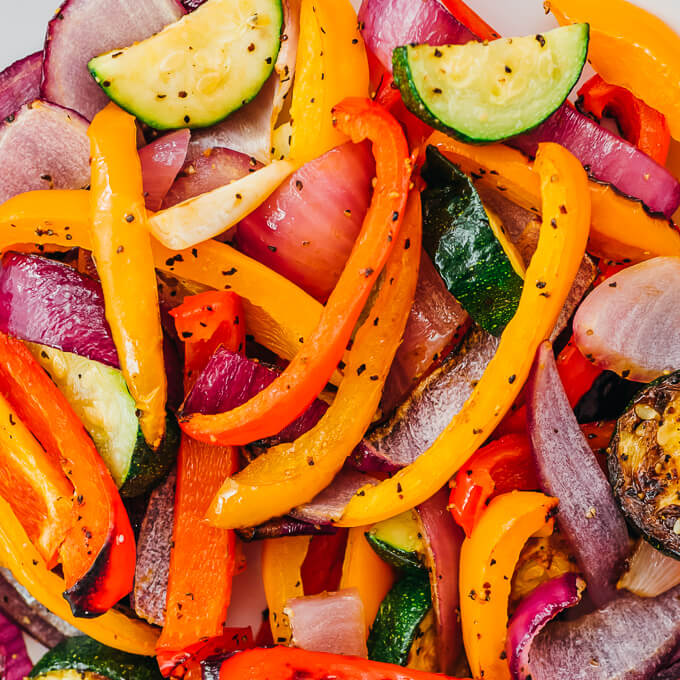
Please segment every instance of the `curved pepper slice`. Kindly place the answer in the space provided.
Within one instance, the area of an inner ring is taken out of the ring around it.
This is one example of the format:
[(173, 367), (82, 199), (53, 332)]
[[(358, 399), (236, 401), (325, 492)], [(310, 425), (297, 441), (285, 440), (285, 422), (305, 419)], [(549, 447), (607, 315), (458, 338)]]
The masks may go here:
[(160, 445), (165, 431), (167, 384), (162, 351), (162, 336), (156, 279), (146, 217), (141, 167), (136, 148), (135, 118), (112, 103), (95, 116), (88, 130), (91, 146), (91, 183), (90, 198), (91, 218), (90, 239), (105, 298), (106, 314), (118, 353), (123, 374), (140, 413), (140, 425), (147, 443), (154, 449)]
[(65, 589), (64, 580), (49, 569), (35, 548), (7, 502), (0, 497), (0, 566), (7, 568), (18, 582), (39, 602), (57, 616), (87, 635), (106, 645), (134, 654), (153, 657), (159, 632), (156, 628), (138, 619), (130, 619), (119, 611), (111, 610), (94, 619), (75, 618), (62, 594)]
[(373, 142), (377, 178), (371, 203), (359, 236), (341, 276), (322, 313), (319, 325), (284, 371), (270, 385), (244, 404), (225, 413), (213, 415), (191, 414), (180, 418), (181, 429), (193, 438), (213, 444), (242, 445), (277, 434), (299, 416), (319, 394), (341, 360), (353, 330), (370, 292), (389, 255), (401, 225), (410, 180), (411, 166), (407, 144), (400, 126), (392, 116), (369, 99), (347, 99), (334, 109), (338, 127), (357, 143), (367, 138)]
[(680, 48), (680, 36), (659, 18), (626, 0), (548, 0), (545, 4), (547, 10), (551, 10), (560, 24), (587, 22), (590, 26), (589, 60), (597, 71), (607, 82), (624, 87), (658, 111), (666, 116), (673, 138), (680, 139)]
[(471, 536), (464, 541), (461, 552), (460, 585), (461, 618), (465, 650), (473, 675), (496, 680), (511, 680), (510, 670), (504, 653), (508, 618), (507, 610), (513, 572), (523, 546), (530, 537), (540, 532), (543, 536), (551, 534), (558, 501), (541, 493), (514, 491), (493, 499)]
[(219, 674), (220, 680), (263, 680), (290, 680), (294, 678), (305, 678), (305, 680), (325, 680), (331, 678), (335, 680), (446, 680), (447, 676), (359, 658), (316, 652), (312, 652), (301, 649), (280, 646), (268, 649), (256, 649), (233, 655), (222, 663)]
[(579, 161), (561, 146), (554, 144), (541, 144), (534, 169), (539, 173), (544, 216), (537, 249), (526, 272), (525, 283), (516, 314), (504, 331), (497, 351), (465, 405), (432, 446), (410, 465), (376, 486), (362, 489), (352, 499), (338, 524), (344, 526), (358, 526), (380, 521), (405, 511), (426, 500), (445, 484), (490, 435), (513, 403), (527, 378), (537, 348), (552, 330), (570, 289), (583, 257), (590, 221), (587, 177)]
[(500, 34), (498, 33), (472, 9), (462, 0), (442, 0), (442, 4), (446, 7), (453, 16), (465, 26), (481, 40), (486, 40), (491, 41), (500, 38)]
[(243, 470), (225, 483), (211, 506), (208, 516), (209, 521), (226, 528), (248, 527), (285, 514), (294, 507), (309, 501), (329, 485), (369, 426), (380, 401), (383, 386), (401, 338), (413, 300), (419, 270), (421, 243), (421, 219), (419, 193), (413, 191), (407, 207), (402, 229), (385, 269), (384, 283), (366, 320), (355, 337), (345, 373), (333, 403), (317, 425), (291, 444), (280, 445), (259, 456)]
[[(589, 181), (588, 186), (592, 208), (588, 251), (595, 255), (618, 261), (635, 262), (666, 255), (680, 256), (680, 233), (666, 220), (650, 216), (639, 203), (619, 195), (609, 186)], [(427, 142), (436, 146), (444, 155), (457, 164), (466, 172), (482, 176), (480, 183), (503, 191), (507, 198), (536, 214), (540, 213), (540, 193), (538, 180), (528, 159), (520, 152), (503, 145), (475, 146), (464, 144), (436, 131)]]
[[(294, 284), (265, 266), (222, 243), (210, 240), (184, 251), (171, 251), (152, 239), (152, 251), (156, 268), (185, 279), (196, 281), (216, 289), (231, 290), (243, 298), (247, 327), (258, 342), (283, 358), (290, 359), (299, 351), (301, 341), (310, 336), (321, 315), (322, 305)], [(28, 192), (15, 196), (0, 206), (0, 250), (6, 250), (17, 244), (35, 244), (39, 247), (49, 244), (92, 249), (89, 231), (89, 192), (52, 190)]]
[(94, 616), (105, 612), (132, 590), (136, 558), (135, 541), (127, 513), (109, 472), (82, 424), (62, 394), (22, 342), (0, 333), (0, 390), (9, 396), (19, 417), (53, 459), (59, 461), (67, 479), (73, 484), (71, 524), (59, 553), (67, 589), (63, 594), (77, 616)]

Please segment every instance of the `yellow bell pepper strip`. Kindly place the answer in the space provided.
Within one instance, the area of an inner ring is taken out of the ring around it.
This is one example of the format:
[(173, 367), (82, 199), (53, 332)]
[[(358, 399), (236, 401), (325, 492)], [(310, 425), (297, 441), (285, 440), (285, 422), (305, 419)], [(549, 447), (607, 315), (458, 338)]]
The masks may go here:
[(111, 329), (123, 373), (140, 414), (140, 425), (147, 443), (154, 449), (160, 445), (165, 432), (167, 384), (163, 358), (159, 304), (150, 238), (147, 230), (141, 167), (136, 148), (135, 118), (112, 103), (95, 116), (88, 130), (91, 146), (90, 239), (105, 298), (106, 317)]
[(373, 196), (360, 233), (339, 280), (322, 313), (319, 325), (284, 371), (268, 386), (244, 404), (224, 413), (212, 415), (194, 414), (180, 416), (181, 429), (191, 437), (211, 444), (242, 445), (277, 434), (299, 416), (317, 396), (331, 377), (343, 355), (368, 296), (390, 253), (400, 228), (406, 203), (412, 166), (405, 137), (397, 121), (381, 107), (368, 99), (346, 99), (334, 109), (338, 127), (350, 135), (355, 143), (368, 139), (373, 142), (373, 151), (376, 161), (376, 179)]
[(674, 139), (680, 139), (680, 91), (678, 87), (680, 80), (680, 36), (659, 18), (634, 4), (625, 0), (548, 0), (545, 5), (562, 25), (584, 21), (590, 25), (589, 60), (598, 73), (609, 83), (624, 87), (665, 116)]
[[(618, 194), (610, 186), (590, 181), (588, 185), (592, 207), (591, 214), (591, 228), (588, 249), (592, 254), (614, 261), (636, 262), (664, 255), (680, 256), (680, 233), (663, 218), (650, 216), (639, 202), (628, 199)], [(540, 194), (538, 177), (532, 170), (532, 164), (522, 153), (504, 145), (474, 146), (461, 143), (436, 131), (427, 141), (467, 172), (481, 175), (480, 183), (501, 190), (507, 198), (536, 214), (540, 213)]]
[(515, 491), (498, 496), (492, 500), (470, 537), (465, 539), (461, 550), (460, 571), (460, 586), (461, 618), (465, 651), (474, 677), (498, 680), (510, 680), (511, 676), (505, 653), (508, 616), (507, 611), (513, 573), (523, 547), (527, 540), (539, 531), (543, 535), (552, 531), (558, 500), (541, 493)]
[(346, 97), (367, 97), (369, 93), (368, 61), (364, 42), (358, 27), (357, 16), (349, 0), (302, 0), (300, 15), (300, 33), (296, 63), (295, 80), (290, 114), (292, 134), (290, 157), (300, 162), (306, 162), (347, 141), (347, 136), (333, 125), (331, 109)]
[(0, 496), (8, 503), (43, 559), (53, 567), (58, 562), (58, 551), (70, 528), (73, 488), (64, 475), (57, 461), (49, 456), (27, 428), (0, 390)]
[(273, 447), (257, 458), (238, 474), (227, 480), (214, 500), (208, 513), (208, 520), (225, 528), (249, 527), (285, 514), (294, 507), (311, 500), (331, 482), (370, 424), (381, 397), (384, 383), (403, 332), (413, 299), (420, 261), (421, 219), (419, 193), (412, 192), (405, 214), (402, 229), (386, 267), (382, 286), (366, 320), (357, 333), (348, 360), (345, 375), (332, 404), (317, 425), (292, 443)]
[(262, 576), (266, 599), (269, 611), (269, 619), (273, 639), (276, 644), (290, 644), (292, 633), (288, 617), (283, 611), (289, 599), (304, 596), (301, 568), (307, 554), (311, 537), (299, 536), (264, 540), (262, 556)]
[(366, 628), (366, 637), (368, 637), (369, 630), (374, 621), (381, 603), (395, 582), (395, 574), (393, 568), (381, 559), (370, 546), (365, 535), (370, 527), (353, 527), (349, 532), (343, 565), (340, 589), (354, 588), (358, 590), (364, 609)]
[(351, 500), (338, 524), (342, 526), (359, 526), (380, 521), (405, 511), (423, 502), (444, 486), (463, 464), (489, 437), (517, 397), (528, 376), (535, 353), (541, 342), (551, 333), (583, 258), (590, 222), (590, 207), (587, 176), (577, 159), (561, 146), (551, 143), (539, 145), (535, 168), (540, 178), (543, 214), (543, 220), (537, 249), (526, 272), (525, 283), (516, 313), (502, 335), (497, 351), (469, 399), (432, 446), (407, 467), (375, 486), (362, 489)]
[[(261, 344), (285, 359), (292, 359), (299, 350), (302, 342), (311, 335), (321, 316), (322, 305), (294, 284), (265, 266), (222, 243), (210, 240), (188, 250), (177, 252), (168, 249), (152, 239), (151, 243), (155, 267), (181, 278), (196, 281), (219, 290), (231, 290), (243, 298), (248, 331)], [(0, 206), (0, 252), (18, 244), (31, 243), (39, 245), (56, 244), (67, 247), (78, 246), (90, 250), (92, 246), (89, 231), (89, 191), (31, 191), (17, 195)]]
[(140, 620), (132, 620), (119, 611), (111, 610), (99, 617), (92, 619), (74, 617), (62, 594), (66, 589), (63, 579), (48, 569), (44, 561), (33, 545), (8, 503), (0, 497), (0, 565), (11, 571), (14, 577), (35, 599), (52, 612), (87, 635), (106, 645), (134, 654), (153, 656), (156, 642), (160, 631)]

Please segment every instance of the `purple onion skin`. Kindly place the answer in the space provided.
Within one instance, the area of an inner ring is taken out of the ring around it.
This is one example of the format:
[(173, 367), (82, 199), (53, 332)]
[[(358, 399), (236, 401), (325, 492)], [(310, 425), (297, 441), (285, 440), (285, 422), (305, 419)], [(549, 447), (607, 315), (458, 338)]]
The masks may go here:
[(303, 536), (326, 535), (335, 534), (338, 530), (335, 526), (314, 524), (288, 516), (275, 518), (255, 527), (236, 530), (239, 537), (244, 541), (249, 542), (267, 539), (294, 536)]
[(20, 629), (12, 622), (0, 613), (0, 677), (3, 680), (23, 680), (31, 670), (33, 665), (28, 656)]
[(567, 573), (540, 585), (522, 601), (508, 624), (506, 651), (511, 674), (515, 680), (528, 680), (531, 676), (529, 668), (529, 656), (533, 640), (547, 624), (562, 611), (579, 603), (585, 582), (573, 573)]
[(577, 157), (593, 178), (611, 185), (627, 196), (641, 200), (651, 212), (661, 214), (670, 219), (680, 205), (680, 183), (663, 167), (635, 147), (570, 106), (565, 104), (536, 129), (513, 138), (508, 143), (531, 157), (535, 156), (539, 142), (554, 142), (562, 145)]
[(575, 553), (588, 586), (588, 593), (595, 606), (602, 606), (616, 596), (616, 582), (630, 550), (630, 541), (625, 521), (613, 496), (612, 490), (587, 441), (583, 435), (568, 401), (558, 374), (552, 347), (548, 341), (539, 348), (527, 386), (527, 421), (533, 453), (542, 490), (549, 495), (559, 498), (558, 522), (561, 530), (570, 542)]
[(654, 675), (653, 680), (680, 680), (680, 662), (675, 662), (675, 663)]
[(39, 98), (42, 73), (42, 50), (15, 62), (0, 73), (0, 119), (5, 119), (19, 110), (22, 106)]

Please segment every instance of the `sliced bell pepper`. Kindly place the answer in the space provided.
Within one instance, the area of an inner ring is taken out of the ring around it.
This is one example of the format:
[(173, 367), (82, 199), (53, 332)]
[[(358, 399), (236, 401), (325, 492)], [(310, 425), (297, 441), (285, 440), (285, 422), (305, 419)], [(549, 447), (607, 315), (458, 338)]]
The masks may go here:
[(156, 280), (147, 221), (140, 160), (136, 148), (137, 130), (134, 117), (112, 103), (95, 116), (88, 130), (91, 146), (90, 239), (105, 298), (106, 314), (118, 353), (122, 371), (140, 414), (140, 425), (147, 443), (153, 448), (159, 447), (165, 432), (167, 386), (162, 347), (162, 333)]
[(11, 395), (5, 393), (0, 381), (0, 497), (5, 499), (44, 560), (53, 568), (58, 561), (58, 551), (65, 538), (71, 523), (73, 488), (66, 478), (58, 462), (47, 454), (20, 419), (8, 400)]
[(264, 540), (262, 556), (262, 576), (266, 599), (269, 611), (269, 618), (273, 639), (276, 644), (289, 644), (292, 634), (288, 617), (284, 612), (284, 608), (290, 599), (303, 596), (304, 592), (301, 571), (310, 543), (310, 537), (300, 536)]
[(580, 427), (582, 432), (586, 438), (592, 450), (596, 453), (602, 453), (609, 447), (616, 425), (616, 421), (596, 421), (589, 423), (581, 424)]
[(63, 471), (73, 487), (70, 528), (59, 550), (66, 588), (64, 595), (76, 616), (95, 616), (106, 611), (132, 590), (136, 558), (135, 540), (127, 513), (111, 475), (80, 421), (65, 398), (23, 343), (0, 333), (0, 384), (2, 393), (10, 396), (11, 402), (19, 417), (53, 459), (59, 461)]
[(306, 556), (301, 568), (301, 573), (304, 591), (307, 596), (320, 594), (325, 591), (338, 591), (342, 573), (342, 565), (347, 544), (348, 534), (347, 530), (342, 529), (332, 534), (312, 536)]
[(356, 588), (363, 603), (366, 626), (366, 637), (378, 612), (380, 605), (396, 580), (393, 568), (380, 558), (367, 541), (365, 533), (371, 528), (367, 526), (350, 528), (349, 532), (339, 589)]
[(614, 116), (625, 139), (662, 165), (665, 165), (668, 155), (671, 137), (669, 128), (664, 116), (646, 104), (625, 88), (607, 83), (600, 75), (596, 74), (582, 86), (578, 93), (584, 109), (599, 119), (606, 115)]
[[(162, 657), (166, 671), (184, 663), (210, 639), (221, 637), (230, 600), (236, 553), (234, 532), (210, 526), (204, 520), (208, 504), (226, 478), (238, 469), (238, 451), (232, 447), (213, 447), (183, 435), (178, 455), (173, 540), (169, 571), (165, 624), (156, 650)], [(186, 298), (182, 305), (172, 311), (178, 333), (185, 341), (185, 389), (189, 389), (217, 347), (223, 346), (232, 351), (243, 351), (245, 343), (245, 326), (240, 320), (243, 314), (238, 296), (230, 292), (214, 291)]]
[(583, 258), (590, 222), (590, 208), (587, 177), (580, 163), (564, 148), (555, 144), (541, 144), (534, 169), (539, 174), (544, 217), (537, 249), (526, 272), (525, 283), (516, 314), (505, 329), (496, 353), (464, 406), (430, 448), (413, 463), (378, 485), (362, 489), (352, 498), (338, 524), (342, 526), (357, 526), (377, 522), (405, 511), (426, 500), (445, 484), (492, 433), (518, 395), (528, 376), (535, 353), (541, 342), (551, 333)]
[[(193, 248), (178, 252), (169, 250), (153, 239), (152, 248), (156, 268), (182, 278), (199, 282), (216, 289), (231, 290), (243, 298), (247, 328), (258, 342), (283, 358), (290, 359), (299, 351), (301, 340), (310, 336), (321, 315), (322, 305), (294, 284), (265, 266), (220, 242), (209, 240)], [(49, 244), (92, 249), (89, 233), (89, 191), (32, 191), (17, 195), (0, 206), (0, 250), (5, 250), (18, 244), (32, 243), (39, 247)]]
[(324, 680), (332, 678), (336, 680), (445, 680), (447, 676), (359, 658), (337, 655), (279, 646), (269, 649), (256, 649), (233, 655), (221, 664), (219, 676), (220, 680), (264, 680), (290, 680), (294, 678), (305, 678), (305, 680)]
[(515, 491), (494, 498), (470, 537), (462, 543), (460, 566), (460, 597), (464, 647), (474, 677), (498, 680), (511, 680), (510, 669), (504, 653), (506, 640), (508, 616), (507, 610), (513, 572), (523, 546), (530, 537), (540, 532), (543, 536), (551, 534), (558, 500), (537, 492)]
[(481, 40), (485, 40), (492, 41), (501, 37), (498, 33), (462, 0), (442, 0), (442, 3), (456, 19), (466, 27)]
[(94, 619), (78, 618), (74, 617), (68, 604), (62, 595), (66, 588), (63, 578), (52, 572), (34, 546), (9, 505), (4, 499), (0, 497), (0, 566), (8, 569), (19, 583), (39, 602), (50, 611), (85, 634), (108, 646), (134, 654), (146, 656), (153, 656), (158, 633), (156, 628), (138, 619), (130, 619), (120, 611), (111, 610)]
[(421, 237), (421, 218), (419, 194), (413, 191), (407, 206), (403, 225), (398, 238), (393, 238), (394, 248), (386, 266), (381, 288), (366, 320), (356, 334), (343, 379), (333, 402), (317, 425), (292, 443), (271, 448), (226, 482), (214, 500), (208, 515), (210, 521), (227, 528), (249, 527), (285, 514), (297, 505), (310, 501), (331, 482), (368, 428), (378, 407), (384, 383), (400, 341), (413, 300), (420, 261)]
[(511, 434), (502, 437), (479, 449), (457, 473), (453, 481), (449, 502), (449, 508), (456, 522), (464, 529), (466, 536), (470, 536), (493, 497), (515, 490), (533, 490), (539, 487), (529, 441), (525, 434)]
[(587, 360), (576, 346), (571, 338), (568, 343), (558, 356), (557, 361), (558, 371), (570, 404), (574, 408), (585, 394), (589, 391), (597, 377), (602, 373), (602, 369), (595, 367), (591, 362)]
[(333, 123), (332, 108), (346, 97), (367, 97), (369, 93), (368, 62), (364, 42), (358, 27), (357, 16), (349, 0), (302, 0), (300, 11), (300, 32), (291, 107), (292, 138), (289, 157), (300, 163), (306, 162), (347, 141), (347, 131), (338, 129)]
[[(609, 186), (590, 181), (588, 185), (592, 207), (588, 252), (614, 261), (636, 262), (659, 256), (680, 256), (680, 233), (666, 220), (649, 216), (640, 203), (619, 195)], [(481, 184), (502, 190), (507, 198), (536, 214), (540, 214), (540, 197), (539, 184), (528, 159), (520, 152), (503, 145), (475, 146), (464, 144), (436, 131), (427, 142), (438, 147), (445, 156), (456, 163), (466, 172), (482, 176)]]
[(215, 415), (190, 414), (179, 417), (182, 430), (193, 438), (213, 444), (242, 445), (277, 434), (300, 415), (319, 394), (333, 373), (342, 357), (368, 296), (390, 253), (401, 225), (409, 187), (411, 168), (407, 143), (396, 119), (369, 99), (347, 99), (333, 110), (338, 127), (357, 143), (367, 138), (373, 142), (377, 177), (372, 200), (361, 231), (340, 278), (322, 313), (319, 325), (287, 367), (270, 385), (244, 404), (230, 411)]
[(680, 91), (678, 87), (680, 80), (680, 36), (659, 18), (627, 0), (546, 0), (546, 9), (551, 11), (561, 25), (572, 23), (587, 22), (590, 26), (589, 60), (595, 69), (607, 82), (624, 87), (666, 117), (671, 133), (675, 139), (680, 139)]

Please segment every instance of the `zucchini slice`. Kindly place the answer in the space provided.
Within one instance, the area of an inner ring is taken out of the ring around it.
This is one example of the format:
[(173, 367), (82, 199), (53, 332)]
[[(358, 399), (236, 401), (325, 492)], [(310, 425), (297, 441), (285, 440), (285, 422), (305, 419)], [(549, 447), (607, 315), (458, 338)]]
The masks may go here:
[(393, 74), (406, 105), (413, 113), (432, 126), (469, 143), (488, 143), (503, 140), (534, 128), (554, 113), (565, 100), (580, 77), (587, 56), (589, 40), (589, 24), (573, 24), (541, 34), (517, 38), (501, 39), (491, 42), (434, 47), (426, 44), (397, 47), (393, 53)]
[(384, 598), (370, 632), (367, 643), (369, 659), (403, 666), (407, 664), (413, 643), (421, 633), (420, 627), (432, 607), (430, 583), (427, 574), (423, 572), (422, 574), (408, 574), (396, 583)]
[(486, 331), (496, 336), (500, 335), (515, 313), (523, 287), (521, 258), (507, 237), (496, 216), (487, 212), (470, 179), (434, 147), (429, 145), (426, 154), (426, 163), (421, 173), (427, 184), (427, 189), (422, 193), (423, 209), (423, 243), (449, 290), (473, 319)]
[(26, 343), (33, 355), (48, 373), (67, 400), (87, 430), (123, 496), (132, 497), (140, 495), (168, 473), (174, 462), (179, 444), (179, 428), (173, 415), (168, 411), (166, 421), (166, 436), (160, 448), (154, 451), (148, 447), (140, 428), (134, 401), (129, 392), (121, 371), (92, 360), (70, 353), (32, 343)]
[(610, 480), (615, 494), (627, 519), (653, 546), (676, 559), (680, 559), (680, 480), (678, 474), (680, 462), (680, 370), (652, 382), (638, 394), (618, 421), (608, 452), (608, 467)]
[(158, 680), (162, 678), (155, 658), (134, 655), (106, 646), (86, 636), (68, 638), (49, 651), (34, 667), (29, 674), (28, 678), (37, 678), (44, 680)]
[(425, 552), (423, 535), (418, 515), (412, 509), (406, 512), (374, 525), (365, 535), (368, 542), (381, 559), (391, 565), (401, 570), (421, 572), (424, 568), (423, 562)]
[(196, 10), (142, 42), (95, 57), (87, 65), (96, 81), (114, 102), (155, 129), (198, 128), (213, 125), (254, 98), (272, 72), (280, 49), (283, 18), (281, 0), (210, 0)]

